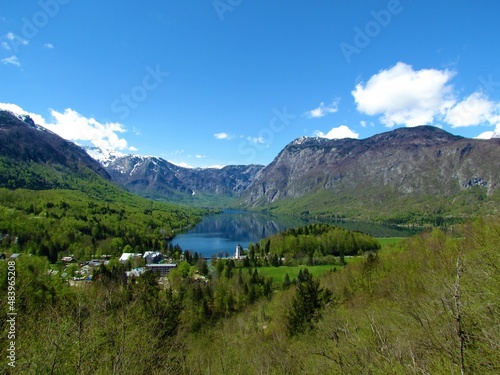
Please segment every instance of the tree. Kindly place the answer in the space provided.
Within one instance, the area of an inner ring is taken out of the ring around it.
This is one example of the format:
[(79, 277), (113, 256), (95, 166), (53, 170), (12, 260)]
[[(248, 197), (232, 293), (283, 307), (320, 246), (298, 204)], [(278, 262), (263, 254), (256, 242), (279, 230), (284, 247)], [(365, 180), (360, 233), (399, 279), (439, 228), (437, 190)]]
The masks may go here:
[(204, 258), (201, 257), (200, 256), (195, 264), (195, 267), (200, 274), (204, 276), (206, 276), (209, 274), (209, 270), (207, 262)]
[(332, 292), (325, 288), (321, 288), (319, 280), (315, 280), (306, 267), (301, 273), (302, 275), (297, 284), (296, 292), (290, 309), (286, 315), (289, 334), (294, 335), (302, 333), (314, 328), (314, 323), (318, 322), (321, 317), (321, 308), (330, 301)]
[(265, 244), (265, 254), (269, 254), (270, 251), (271, 241), (272, 240), (268, 239)]
[(287, 272), (285, 275), (285, 276), (283, 284), (283, 289), (288, 289), (290, 287), (291, 283), (290, 278)]
[(372, 284), (373, 274), (376, 267), (379, 262), (378, 254), (377, 253), (369, 252), (364, 263), (363, 264), (362, 270), (363, 274), (366, 279), (368, 288), (368, 290), (371, 294), (372, 290)]

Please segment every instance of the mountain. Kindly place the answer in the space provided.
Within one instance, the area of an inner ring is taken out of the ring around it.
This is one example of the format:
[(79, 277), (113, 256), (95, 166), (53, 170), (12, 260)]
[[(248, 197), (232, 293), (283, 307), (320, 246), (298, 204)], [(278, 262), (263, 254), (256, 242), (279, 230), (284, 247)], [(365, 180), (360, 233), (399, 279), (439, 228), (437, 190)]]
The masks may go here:
[(178, 200), (184, 200), (198, 195), (226, 197), (230, 198), (239, 196), (249, 186), (256, 176), (264, 167), (259, 165), (237, 166), (229, 166), (219, 169), (214, 168), (196, 169), (180, 167), (160, 158), (149, 156), (128, 155), (108, 160), (105, 165), (107, 171), (115, 182), (132, 192), (151, 197)]
[(205, 206), (234, 206), (238, 204), (244, 209), (263, 209), (281, 213), (341, 218), (346, 217), (362, 220), (382, 220), (400, 223), (467, 217), (473, 214), (496, 213), (500, 199), (500, 139), (479, 140), (456, 136), (433, 126), (420, 126), (412, 128), (400, 128), (364, 139), (342, 139), (332, 140), (316, 137), (301, 137), (288, 144), (269, 165), (228, 166), (221, 169), (193, 169), (180, 167), (157, 157), (132, 155), (112, 157), (101, 161), (114, 181), (132, 192), (149, 197)]
[(73, 255), (79, 259), (89, 259), (97, 254), (119, 255), (128, 244), (136, 253), (154, 249), (166, 251), (168, 239), (172, 238), (176, 231), (193, 225), (200, 221), (205, 210), (183, 207), (164, 202), (154, 202), (126, 191), (112, 182), (111, 178), (102, 166), (88, 155), (84, 149), (35, 124), (31, 118), (0, 110), (0, 248), (9, 251), (24, 252), (44, 256), (54, 263), (63, 256)]
[(466, 211), (473, 208), (467, 202), (473, 195), (479, 201), (498, 193), (500, 178), (500, 139), (483, 140), (469, 139), (453, 135), (435, 127), (422, 126), (411, 128), (401, 128), (360, 140), (354, 139), (331, 139), (302, 137), (292, 142), (283, 149), (270, 165), (265, 167), (242, 196), (243, 207), (272, 209), (294, 213), (359, 217), (365, 214), (366, 218), (401, 216), (413, 211), (425, 215), (450, 214), (462, 208)]
[(103, 167), (107, 167), (110, 163), (118, 158), (125, 156), (124, 154), (118, 151), (110, 149), (106, 149), (98, 147), (93, 146), (84, 146), (83, 148), (87, 153), (91, 157), (95, 160), (99, 162)]
[(102, 165), (89, 156), (82, 148), (69, 141), (65, 140), (48, 130), (35, 124), (29, 116), (18, 115), (8, 111), (0, 111), (0, 171), (0, 187), (42, 189), (58, 187), (69, 187), (68, 175), (77, 179), (84, 175), (95, 173), (109, 181), (110, 177)]

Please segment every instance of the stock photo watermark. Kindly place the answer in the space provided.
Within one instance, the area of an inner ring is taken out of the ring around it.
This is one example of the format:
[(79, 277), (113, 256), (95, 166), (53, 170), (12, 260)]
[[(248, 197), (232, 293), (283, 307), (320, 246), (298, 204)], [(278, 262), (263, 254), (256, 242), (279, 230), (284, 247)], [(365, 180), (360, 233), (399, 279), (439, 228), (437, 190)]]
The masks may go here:
[(238, 6), (244, 1), (242, 0), (214, 0), (212, 4), (221, 22), (225, 20), (225, 14), (228, 12), (232, 13), (235, 9)]
[(63, 6), (68, 4), (72, 0), (40, 0), (38, 3), (39, 9), (30, 17), (22, 17), (21, 22), (22, 22), (20, 35), (13, 33), (9, 33), (8, 43), (9, 49), (16, 53), (18, 52), (20, 47), (27, 45), (29, 40), (35, 38), (39, 31), (46, 26), (50, 21), (52, 19), (58, 15), (62, 7)]
[(16, 361), (16, 320), (17, 316), (16, 307), (16, 265), (15, 261), (10, 261), (6, 264), (8, 265), (7, 284), (7, 300), (8, 310), (6, 314), (7, 331), (7, 337), (6, 337), (8, 346), (7, 351), (7, 363), (9, 367), (15, 367)]
[(477, 78), (480, 83), (480, 88), (489, 93), (493, 93), (494, 92), (498, 89), (500, 88), (500, 81), (494, 81), (493, 78), (492, 74), (489, 74), (487, 78), (484, 78), (482, 75)]
[(253, 161), (257, 155), (257, 153), (263, 151), (266, 146), (273, 141), (275, 134), (282, 132), (290, 123), (293, 119), (297, 117), (296, 115), (287, 113), (287, 108), (284, 106), (282, 111), (275, 108), (273, 110), (273, 115), (267, 127), (263, 128), (258, 132), (257, 136), (252, 139), (260, 140), (257, 142), (246, 139), (246, 141), (241, 143), (238, 147), (238, 151), (240, 155), (247, 156), (247, 163)]
[(125, 119), (133, 109), (137, 108), (140, 103), (146, 100), (150, 92), (158, 88), (163, 81), (169, 76), (169, 72), (163, 72), (158, 64), (153, 69), (150, 65), (145, 68), (146, 72), (141, 81), (141, 83), (133, 87), (129, 92), (122, 95), (111, 103), (111, 109), (114, 113), (118, 114), (121, 120)]
[(339, 46), (347, 62), (351, 63), (353, 54), (359, 55), (363, 50), (369, 46), (373, 39), (374, 39), (380, 35), (383, 29), (387, 28), (393, 19), (393, 17), (401, 13), (404, 9), (404, 8), (400, 0), (390, 0), (387, 4), (386, 8), (377, 11), (373, 9), (370, 13), (371, 19), (362, 27), (358, 26), (354, 27), (354, 35), (351, 43), (343, 42), (339, 44)]

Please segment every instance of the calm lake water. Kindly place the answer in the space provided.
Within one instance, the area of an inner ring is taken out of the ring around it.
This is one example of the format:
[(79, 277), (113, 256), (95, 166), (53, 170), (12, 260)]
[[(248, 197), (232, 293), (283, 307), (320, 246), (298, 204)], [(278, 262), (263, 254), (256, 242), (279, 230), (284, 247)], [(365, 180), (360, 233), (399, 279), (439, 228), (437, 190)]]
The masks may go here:
[[(303, 220), (292, 217), (271, 215), (244, 211), (227, 211), (221, 214), (205, 216), (201, 222), (188, 232), (177, 235), (171, 242), (175, 245), (179, 245), (182, 249), (197, 252), (206, 258), (214, 254), (221, 256), (233, 256), (238, 243), (247, 248), (250, 242), (256, 243), (264, 238), (278, 233), (290, 228), (308, 224), (319, 221)], [(377, 237), (398, 236), (408, 236), (410, 232), (370, 223), (333, 222), (331, 223), (351, 230), (357, 230)]]

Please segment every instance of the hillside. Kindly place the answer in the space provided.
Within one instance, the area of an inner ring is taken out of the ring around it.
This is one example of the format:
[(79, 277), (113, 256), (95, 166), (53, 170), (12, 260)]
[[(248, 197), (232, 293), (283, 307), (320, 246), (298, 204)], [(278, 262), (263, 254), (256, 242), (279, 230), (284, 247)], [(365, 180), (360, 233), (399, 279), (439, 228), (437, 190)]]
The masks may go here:
[(175, 231), (192, 225), (199, 221), (204, 211), (160, 202), (153, 202), (130, 193), (115, 185), (106, 171), (81, 148), (38, 126), (28, 117), (20, 117), (10, 112), (0, 111), (0, 251), (21, 252), (45, 256), (54, 262), (65, 255), (72, 254), (81, 259), (88, 259), (94, 255), (105, 254), (118, 255), (127, 245), (138, 252), (153, 249), (166, 249), (168, 239), (173, 236)]
[(361, 140), (353, 139), (330, 140), (322, 138), (299, 138), (285, 147), (269, 166), (265, 167), (242, 197), (243, 207), (266, 209), (289, 213), (328, 216), (342, 216), (381, 220), (390, 219), (401, 222), (413, 220), (415, 216), (434, 218), (441, 216), (466, 216), (477, 212), (496, 213), (497, 205), (488, 206), (490, 200), (497, 200), (500, 180), (500, 139), (482, 140), (469, 139), (456, 136), (434, 127), (422, 126), (413, 128), (401, 128)]
[(11, 188), (45, 189), (50, 188), (69, 188), (84, 176), (89, 178), (95, 175), (109, 181), (110, 177), (103, 167), (86, 153), (82, 148), (35, 124), (29, 116), (20, 116), (7, 111), (0, 111), (0, 186)]
[[(497, 374), (500, 367), (498, 344), (500, 340), (500, 275), (499, 271), (500, 221), (489, 217), (461, 227), (457, 226), (447, 234), (436, 229), (359, 258), (342, 269), (327, 273), (320, 279), (301, 269), (296, 280), (274, 280), (262, 276), (259, 268), (245, 268), (231, 260), (218, 260), (210, 281), (203, 282), (184, 261), (169, 276), (169, 287), (165, 290), (149, 271), (130, 283), (122, 282), (123, 265), (117, 262), (98, 272), (93, 282), (81, 287), (72, 287), (62, 281), (60, 274), (49, 275), (49, 264), (40, 257), (21, 257), (16, 262), (16, 323), (19, 328), (16, 333), (16, 373), (105, 374), (287, 374)], [(1, 291), (7, 294), (7, 262), (0, 262)], [(1, 298), (0, 307), (5, 311), (9, 308), (7, 298)], [(0, 349), (7, 352), (9, 341), (1, 340)], [(4, 333), (9, 329), (8, 320), (2, 319)], [(0, 364), (1, 371), (6, 372), (7, 360)]]
[[(290, 311), (294, 311), (299, 293), (296, 288), (276, 292), (271, 301), (262, 300), (254, 306), (200, 334), (189, 336), (185, 367), (193, 374), (222, 373), (331, 374), (497, 374), (500, 367), (498, 344), (500, 337), (499, 275), (498, 271), (499, 221), (491, 218), (453, 229), (460, 239), (437, 230), (419, 235), (390, 248), (383, 249), (375, 256), (368, 254), (358, 263), (348, 265), (343, 271), (327, 273), (321, 280), (321, 286), (332, 292), (332, 297), (306, 333), (290, 335)], [(220, 348), (215, 353), (213, 347)]]

